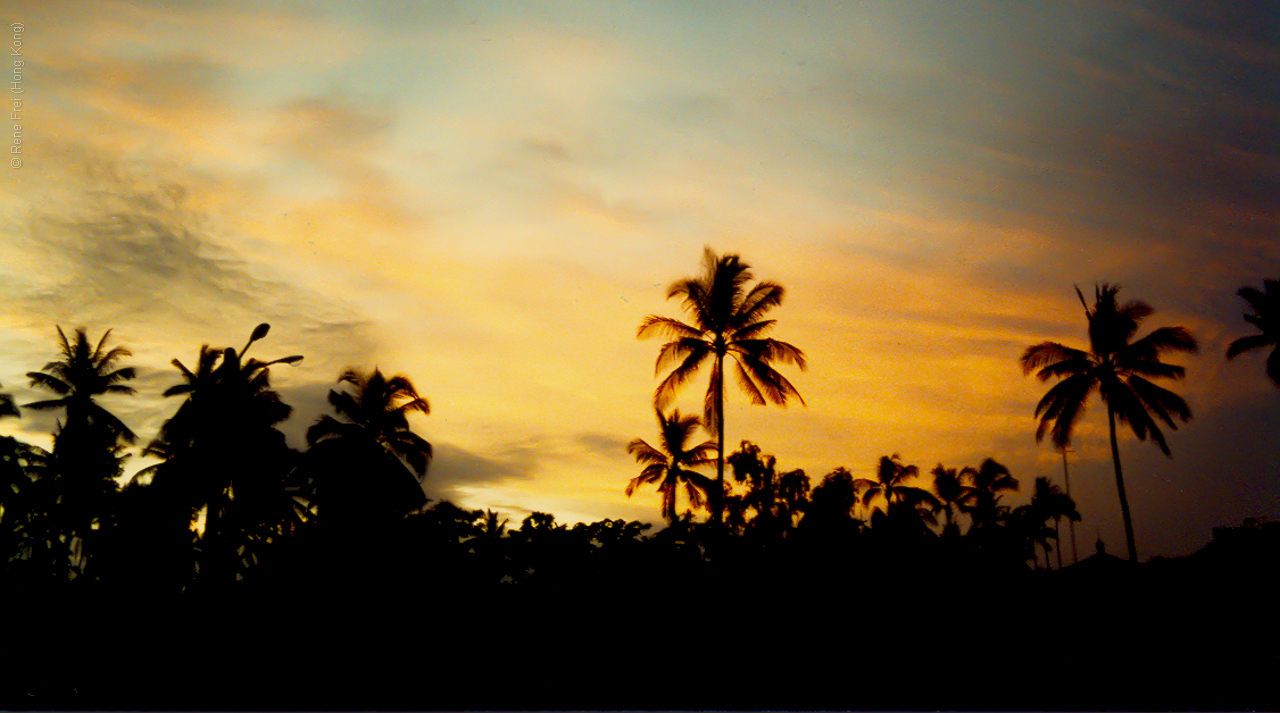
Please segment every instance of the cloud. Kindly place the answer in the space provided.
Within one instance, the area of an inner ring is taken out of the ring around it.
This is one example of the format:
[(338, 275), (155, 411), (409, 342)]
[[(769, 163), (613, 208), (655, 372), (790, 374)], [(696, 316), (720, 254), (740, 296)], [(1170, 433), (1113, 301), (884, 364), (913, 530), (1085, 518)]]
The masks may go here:
[(434, 454), (423, 486), (430, 497), (445, 499), (457, 499), (460, 489), (503, 483), (509, 480), (528, 480), (538, 468), (539, 454), (531, 448), (511, 447), (496, 450), (492, 456), (484, 455), (451, 443), (433, 443)]

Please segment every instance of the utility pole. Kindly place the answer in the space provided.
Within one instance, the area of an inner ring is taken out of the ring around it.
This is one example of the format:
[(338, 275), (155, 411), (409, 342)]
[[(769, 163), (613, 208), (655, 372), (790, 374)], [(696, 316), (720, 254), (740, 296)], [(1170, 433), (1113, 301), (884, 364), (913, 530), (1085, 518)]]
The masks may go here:
[[(1061, 448), (1063, 458), (1064, 474), (1066, 493), (1069, 498), (1071, 495), (1067, 454), (1071, 450), (1065, 445)], [(1078, 554), (1076, 546), (1076, 539), (1074, 529), (1074, 520), (1069, 520), (1069, 528), (1072, 547), (1073, 563), (1078, 563)]]

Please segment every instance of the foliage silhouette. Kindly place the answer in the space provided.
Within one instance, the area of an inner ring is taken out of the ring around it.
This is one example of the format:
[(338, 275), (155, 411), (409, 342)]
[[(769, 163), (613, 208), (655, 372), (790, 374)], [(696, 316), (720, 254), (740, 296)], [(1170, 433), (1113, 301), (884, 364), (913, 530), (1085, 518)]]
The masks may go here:
[(1260, 333), (1239, 338), (1230, 344), (1226, 353), (1227, 360), (1233, 359), (1240, 354), (1247, 351), (1272, 347), (1271, 351), (1266, 360), (1266, 372), (1276, 386), (1280, 388), (1280, 315), (1280, 280), (1263, 280), (1263, 290), (1250, 286), (1241, 287), (1236, 293), (1248, 303), (1250, 313), (1243, 315), (1243, 319), (1258, 329)]
[[(135, 368), (119, 366), (119, 360), (132, 355), (125, 347), (105, 348), (112, 331), (108, 329), (94, 345), (83, 327), (76, 328), (72, 340), (57, 326), (61, 359), (49, 362), (41, 370), (26, 373), (32, 386), (53, 392), (58, 398), (29, 403), (24, 406), (34, 410), (65, 409), (65, 419), (56, 425), (48, 472), (38, 488), (46, 494), (46, 525), (69, 550), (72, 561), (70, 576), (83, 575), (97, 530), (108, 514), (109, 500), (116, 487), (114, 479), (122, 474), (123, 455), (121, 441), (132, 443), (137, 437), (120, 419), (100, 405), (94, 398), (108, 394), (131, 395), (135, 390), (123, 382), (136, 378)], [(55, 550), (58, 546), (48, 536), (46, 543)]]
[[(881, 531), (891, 526), (896, 533), (924, 534), (923, 526), (936, 523), (933, 513), (942, 507), (935, 496), (925, 489), (907, 483), (917, 477), (919, 472), (917, 466), (901, 463), (898, 453), (891, 456), (881, 456), (877, 466), (877, 480), (855, 479), (854, 484), (860, 496), (862, 506), (871, 514), (873, 532), (877, 526), (877, 521), (882, 521)], [(883, 501), (883, 510), (872, 511), (872, 501)]]
[(972, 487), (964, 484), (962, 475), (954, 468), (945, 468), (942, 464), (938, 464), (931, 472), (934, 479), (934, 488), (937, 495), (937, 500), (945, 517), (946, 523), (943, 529), (943, 535), (949, 537), (956, 537), (960, 536), (959, 525), (955, 521), (955, 512), (970, 496), (973, 491)]
[(749, 441), (743, 440), (738, 451), (729, 455), (726, 460), (732, 468), (735, 483), (746, 484), (747, 492), (743, 495), (727, 495), (728, 522), (733, 532), (756, 536), (764, 541), (773, 541), (789, 536), (804, 515), (809, 498), (810, 484), (808, 476), (800, 469), (778, 473), (776, 468), (777, 462), (775, 456), (763, 454), (760, 447)]
[(1017, 491), (1019, 486), (1017, 479), (1013, 477), (1007, 468), (993, 459), (987, 458), (977, 468), (967, 467), (962, 470), (961, 476), (968, 478), (971, 484), (970, 489), (961, 500), (961, 508), (970, 514), (972, 519), (972, 528), (979, 531), (997, 526), (1002, 510), (1008, 510), (999, 504), (1004, 493)]
[[(677, 281), (668, 288), (667, 299), (679, 297), (685, 310), (691, 317), (692, 325), (673, 318), (650, 315), (643, 320), (637, 332), (639, 338), (661, 335), (671, 338), (661, 349), (655, 367), (656, 375), (671, 366), (671, 371), (658, 386), (655, 395), (657, 407), (664, 410), (679, 389), (705, 364), (710, 364), (711, 376), (704, 400), (703, 424), (717, 439), (717, 494), (724, 490), (724, 375), (726, 357), (733, 359), (738, 384), (754, 404), (786, 404), (791, 397), (803, 403), (803, 399), (791, 383), (772, 366), (776, 363), (791, 363), (805, 370), (806, 362), (803, 353), (791, 344), (763, 336), (776, 322), (763, 316), (782, 303), (783, 287), (772, 282), (760, 282), (746, 289), (753, 276), (750, 267), (733, 253), (717, 257), (709, 248), (704, 251), (703, 272), (700, 276)], [(722, 506), (717, 500), (712, 517), (718, 522), (722, 521)]]
[(642, 439), (634, 439), (627, 445), (627, 452), (644, 466), (640, 474), (628, 482), (625, 492), (629, 498), (641, 485), (656, 484), (662, 497), (661, 506), (662, 516), (671, 524), (677, 519), (676, 508), (677, 494), (683, 488), (692, 509), (701, 508), (717, 485), (693, 469), (708, 465), (712, 462), (710, 454), (717, 447), (710, 440), (690, 447), (689, 442), (694, 430), (700, 425), (696, 416), (681, 416), (677, 409), (669, 418), (655, 408), (659, 427), (660, 438), (659, 447), (654, 447)]
[[(1271, 603), (1253, 578), (1277, 559), (1265, 524), (1251, 523), (1236, 550), (1226, 536), (1193, 557), (1103, 572), (1086, 562), (1057, 571), (1031, 572), (1027, 562), (1048, 567), (1062, 518), (1078, 517), (1073, 502), (1039, 477), (1029, 505), (1010, 509), (1003, 498), (1018, 482), (993, 458), (972, 469), (933, 468), (932, 494), (897, 456), (881, 458), (876, 481), (837, 468), (812, 489), (803, 470), (785, 471), (750, 440), (726, 455), (710, 441), (689, 447), (698, 420), (656, 410), (663, 440), (658, 449), (637, 438), (627, 448), (645, 468), (627, 489), (655, 483), (663, 493), (665, 528), (618, 520), (570, 524), (536, 511), (513, 529), (499, 512), (463, 509), (446, 500), (427, 504), (417, 481), (429, 466), (430, 446), (408, 429), (407, 411), (428, 409), (407, 379), (347, 371), (329, 397), (335, 411), (312, 426), (305, 455), (290, 450), (277, 427), (292, 410), (269, 385), (268, 368), (300, 357), (258, 362), (245, 354), (269, 329), (260, 324), (242, 350), (202, 348), (192, 369), (174, 360), (183, 381), (164, 393), (185, 399), (146, 451), (163, 460), (121, 490), (104, 489), (89, 548), (60, 524), (68, 511), (52, 455), (12, 438), (0, 438), (0, 584), (10, 596), (10, 646), (20, 660), (0, 684), (6, 708), (457, 708), (825, 708), (834, 700), (856, 701), (859, 708), (1201, 707), (1264, 708), (1269, 701), (1264, 666), (1248, 654), (1249, 638), (1272, 632)], [(828, 655), (834, 645), (860, 637), (875, 643), (881, 661), (905, 660), (937, 637), (937, 616), (970, 622), (963, 649), (974, 660), (1007, 662), (1004, 677), (985, 680), (962, 667), (943, 667), (922, 687), (918, 670), (888, 666), (854, 699), (847, 685), (848, 658)], [(743, 654), (701, 662), (699, 679), (746, 682), (678, 691), (653, 686), (632, 695), (634, 669), (617, 661), (667, 661), (704, 635), (735, 644)], [(1071, 661), (1095, 661), (1095, 646), (1123, 623), (1134, 631), (1135, 649), (1098, 670), (1069, 669), (1070, 690), (1044, 686), (1040, 658), (1012, 656), (1058, 633)], [(1155, 672), (1180, 674), (1168, 687), (1116, 699), (1118, 680), (1106, 672), (1147, 660)], [(739, 528), (697, 522), (675, 502), (682, 487), (698, 508), (710, 493), (725, 493), (722, 514), (736, 503)], [(404, 656), (405, 634), (420, 629), (441, 652), (432, 681), (422, 684), (420, 657)], [(117, 473), (123, 433), (98, 420), (103, 463)], [(1212, 642), (1214, 661), (1176, 658), (1185, 635)], [(724, 487), (693, 469), (711, 465), (713, 451), (733, 468), (733, 482)], [(80, 666), (65, 661), (105, 642), (112, 652)], [(623, 624), (658, 636), (600, 636)], [(70, 407), (54, 448), (69, 449)], [(1045, 622), (1036, 628), (993, 624), (999, 618)], [(92, 552), (92, 567), (69, 567), (74, 553)], [(946, 516), (941, 538), (927, 528), (936, 513)], [(865, 606), (847, 607), (873, 590), (876, 614)], [(1, 393), (0, 416), (22, 417)], [(1227, 671), (1248, 674), (1244, 683), (1220, 684)], [(204, 534), (191, 530), (192, 518), (205, 511)], [(385, 497), (401, 485), (413, 498)], [(503, 655), (501, 642), (515, 642), (516, 655)], [(871, 529), (856, 516), (870, 509)], [(962, 534), (959, 514), (973, 523)]]
[(1037, 442), (1050, 430), (1055, 447), (1067, 447), (1089, 396), (1096, 390), (1107, 407), (1112, 456), (1130, 560), (1136, 563), (1138, 557), (1123, 479), (1116, 436), (1116, 419), (1129, 424), (1139, 441), (1150, 435), (1167, 457), (1171, 453), (1152, 413), (1172, 429), (1178, 428), (1174, 418), (1186, 422), (1192, 414), (1183, 398), (1151, 382), (1148, 378), (1183, 378), (1185, 368), (1160, 361), (1162, 354), (1172, 351), (1196, 352), (1198, 343), (1184, 327), (1162, 327), (1133, 342), (1141, 321), (1155, 312), (1148, 304), (1136, 300), (1118, 305), (1116, 297), (1119, 287), (1104, 284), (1096, 288), (1093, 308), (1086, 303), (1082, 292), (1076, 290), (1087, 316), (1090, 350), (1086, 352), (1050, 341), (1028, 347), (1020, 359), (1025, 374), (1035, 373), (1040, 380), (1060, 379), (1036, 405), (1035, 415), (1041, 420), (1036, 432)]
[(332, 524), (341, 522), (367, 527), (380, 519), (397, 518), (426, 502), (419, 482), (426, 474), (433, 448), (426, 440), (412, 431), (407, 416), (414, 412), (429, 414), (429, 405), (406, 376), (384, 377), (378, 369), (367, 375), (349, 368), (338, 379), (339, 383), (349, 385), (349, 390), (330, 390), (328, 399), (338, 417), (323, 415), (308, 430), (309, 458), (321, 482), (316, 485), (322, 519)]
[(1053, 535), (1056, 544), (1058, 569), (1062, 569), (1062, 549), (1060, 535), (1060, 523), (1062, 518), (1066, 518), (1074, 523), (1080, 521), (1081, 517), (1073, 500), (1064, 493), (1045, 476), (1040, 476), (1035, 479), (1033, 492), (1030, 505), (1042, 518), (1054, 520)]
[(287, 521), (295, 517), (294, 501), (285, 490), (285, 477), (297, 458), (276, 426), (293, 412), (270, 386), (269, 370), (272, 365), (297, 363), (303, 357), (292, 356), (266, 361), (244, 358), (250, 346), (268, 334), (269, 324), (258, 324), (243, 348), (212, 349), (202, 344), (193, 371), (177, 359), (171, 360), (184, 381), (165, 390), (165, 397), (185, 396), (175, 415), (165, 422), (144, 453), (165, 460), (139, 474), (152, 476), (150, 486), (164, 495), (162, 507), (182, 510), (188, 520), (203, 511), (203, 532), (198, 541), (197, 568), (206, 584), (222, 585), (241, 578), (259, 562), (266, 546), (283, 536)]

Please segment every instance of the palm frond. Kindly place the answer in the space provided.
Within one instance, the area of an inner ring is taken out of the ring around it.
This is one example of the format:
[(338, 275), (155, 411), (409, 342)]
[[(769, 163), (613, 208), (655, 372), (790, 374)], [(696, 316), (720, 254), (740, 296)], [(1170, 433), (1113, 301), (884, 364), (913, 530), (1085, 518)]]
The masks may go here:
[(741, 306), (736, 317), (736, 321), (741, 324), (749, 324), (757, 321), (769, 310), (780, 305), (784, 295), (784, 289), (778, 284), (766, 281), (757, 283), (742, 300)]
[(31, 387), (42, 387), (60, 395), (65, 395), (72, 391), (72, 386), (62, 379), (45, 372), (50, 370), (47, 364), (44, 372), (27, 372)]
[(767, 402), (764, 395), (744, 368), (741, 360), (734, 359), (734, 372), (739, 386), (747, 395), (752, 404), (757, 405), (766, 405)]
[(1129, 345), (1124, 351), (1142, 360), (1156, 360), (1161, 353), (1168, 351), (1180, 351), (1194, 353), (1198, 351), (1198, 343), (1188, 330), (1182, 327), (1161, 327)]
[(660, 463), (665, 464), (668, 460), (666, 455), (642, 439), (636, 438), (631, 441), (627, 446), (627, 453), (633, 456), (637, 462), (644, 463)]
[(1020, 363), (1025, 374), (1029, 374), (1039, 368), (1064, 361), (1089, 361), (1088, 353), (1080, 350), (1071, 348), (1056, 342), (1045, 342), (1029, 347), (1020, 358)]
[(684, 361), (669, 373), (659, 385), (655, 392), (655, 402), (661, 408), (665, 408), (675, 396), (680, 387), (696, 374), (710, 351), (695, 351), (687, 356)]
[(23, 408), (29, 408), (35, 410), (48, 410), (65, 407), (68, 403), (68, 399), (56, 399), (52, 400), (48, 400), (23, 404)]
[(751, 323), (734, 331), (732, 337), (734, 341), (748, 340), (758, 338), (770, 329), (776, 324), (776, 320), (770, 319)]
[(687, 338), (698, 338), (703, 334), (702, 330), (676, 319), (654, 315), (650, 315), (644, 318), (637, 332), (637, 338), (648, 338), (654, 336), (666, 336), (678, 339)]
[(1271, 336), (1263, 334), (1245, 336), (1235, 340), (1230, 344), (1226, 353), (1226, 358), (1230, 360), (1242, 353), (1251, 350), (1264, 348), (1275, 345), (1277, 341), (1275, 336)]
[(699, 359), (704, 358), (711, 350), (712, 346), (702, 339), (695, 337), (683, 337), (664, 344), (655, 363), (655, 376), (667, 369), (674, 363), (684, 361), (694, 354), (698, 354)]
[(1189, 406), (1183, 398), (1138, 376), (1130, 376), (1128, 382), (1135, 394), (1171, 428), (1176, 430), (1177, 426), (1172, 417), (1176, 417), (1183, 422), (1190, 420), (1192, 416)]

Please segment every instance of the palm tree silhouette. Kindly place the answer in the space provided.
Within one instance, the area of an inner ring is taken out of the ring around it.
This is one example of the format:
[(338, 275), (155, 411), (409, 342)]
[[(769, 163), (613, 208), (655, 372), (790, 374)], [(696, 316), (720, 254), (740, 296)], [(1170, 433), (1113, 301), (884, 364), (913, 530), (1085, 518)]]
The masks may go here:
[(351, 368), (344, 372), (337, 381), (352, 385), (353, 391), (330, 391), (329, 400), (341, 420), (329, 415), (322, 416), (307, 432), (307, 443), (314, 445), (332, 439), (360, 441), (377, 446), (391, 454), (404, 459), (420, 479), (425, 475), (432, 453), (432, 445), (411, 430), (407, 417), (412, 412), (430, 414), (428, 400), (419, 395), (411, 381), (401, 374), (387, 379), (376, 367), (370, 375), (364, 375)]
[(968, 478), (972, 485), (968, 492), (961, 498), (960, 504), (962, 511), (967, 512), (972, 518), (971, 531), (975, 529), (979, 531), (995, 526), (1001, 517), (1002, 506), (998, 505), (1003, 493), (1018, 490), (1018, 482), (1006, 467), (993, 459), (987, 457), (978, 468), (966, 467), (960, 472), (961, 478)]
[(1229, 345), (1226, 356), (1229, 360), (1246, 351), (1268, 347), (1272, 349), (1266, 360), (1266, 372), (1276, 386), (1280, 388), (1280, 335), (1280, 281), (1272, 280), (1263, 280), (1263, 291), (1251, 286), (1241, 287), (1236, 293), (1248, 302), (1251, 314), (1243, 314), (1243, 319), (1258, 328), (1260, 334), (1249, 335), (1235, 340)]
[[(329, 391), (328, 399), (338, 417), (323, 415), (308, 430), (306, 436), (313, 453), (329, 458), (335, 456), (345, 464), (328, 485), (337, 487), (326, 496), (322, 492), (321, 519), (327, 507), (331, 515), (336, 509), (363, 525), (375, 524), (375, 520), (399, 517), (426, 502), (421, 486), (433, 453), (432, 445), (412, 430), (407, 416), (414, 412), (430, 414), (429, 402), (419, 394), (409, 378), (398, 374), (388, 378), (375, 368), (369, 375), (350, 368), (338, 378), (338, 383), (349, 385), (350, 389)], [(363, 472), (359, 483), (351, 477)]]
[(973, 488), (964, 484), (962, 475), (954, 468), (945, 468), (942, 464), (938, 464), (931, 472), (934, 478), (934, 488), (936, 492), (946, 520), (943, 530), (943, 536), (959, 536), (959, 525), (954, 522), (954, 510), (964, 502), (971, 492)]
[[(255, 328), (243, 349), (214, 349), (202, 344), (193, 370), (177, 359), (171, 360), (184, 381), (165, 390), (164, 397), (183, 396), (187, 397), (143, 453), (163, 458), (165, 462), (147, 469), (179, 501), (170, 505), (196, 511), (205, 509), (204, 533), (201, 539), (206, 568), (214, 571), (213, 578), (232, 575), (222, 567), (223, 555), (240, 547), (231, 545), (230, 538), (261, 539), (249, 531), (261, 529), (260, 538), (269, 538), (276, 521), (292, 517), (293, 501), (286, 494), (283, 478), (292, 454), (276, 425), (287, 419), (292, 410), (270, 386), (269, 367), (278, 364), (295, 364), (303, 358), (297, 355), (266, 361), (244, 358), (250, 346), (267, 335), (271, 327), (264, 323)], [(238, 561), (252, 563), (254, 555), (241, 552)]]
[(33, 387), (39, 387), (53, 392), (61, 398), (30, 403), (24, 406), (37, 410), (66, 408), (66, 421), (60, 432), (82, 438), (95, 428), (112, 436), (111, 443), (118, 437), (130, 443), (136, 441), (136, 435), (119, 419), (94, 401), (95, 397), (106, 394), (134, 394), (135, 390), (122, 382), (134, 379), (137, 373), (133, 367), (117, 367), (119, 360), (132, 354), (122, 346), (103, 351), (112, 330), (107, 330), (95, 346), (91, 346), (84, 327), (74, 330), (74, 344), (58, 326), (62, 359), (47, 363), (42, 370), (27, 373)]
[(132, 354), (124, 347), (106, 348), (112, 330), (107, 330), (96, 344), (91, 343), (84, 328), (76, 328), (71, 339), (58, 326), (61, 359), (47, 363), (42, 370), (26, 373), (32, 386), (54, 392), (58, 397), (24, 405), (35, 410), (65, 409), (65, 420), (58, 423), (54, 435), (54, 447), (49, 461), (52, 478), (48, 481), (49, 503), (62, 501), (50, 526), (64, 530), (78, 568), (83, 573), (85, 539), (93, 528), (93, 520), (106, 514), (106, 501), (116, 489), (114, 478), (121, 473), (123, 459), (121, 441), (132, 443), (137, 437), (122, 421), (95, 401), (96, 397), (109, 394), (134, 394), (134, 389), (123, 382), (136, 378), (134, 367), (119, 367), (120, 360)]
[(1115, 297), (1120, 287), (1103, 284), (1095, 289), (1095, 301), (1092, 310), (1077, 287), (1076, 291), (1086, 312), (1091, 349), (1087, 352), (1050, 341), (1028, 347), (1020, 361), (1025, 374), (1036, 371), (1039, 380), (1062, 379), (1036, 404), (1035, 415), (1041, 420), (1035, 436), (1039, 442), (1048, 430), (1057, 448), (1067, 446), (1090, 394), (1096, 390), (1107, 405), (1111, 448), (1130, 561), (1137, 563), (1137, 552), (1123, 479), (1116, 436), (1116, 419), (1129, 424), (1139, 441), (1150, 435), (1167, 457), (1170, 451), (1152, 413), (1172, 429), (1177, 429), (1175, 418), (1184, 422), (1191, 418), (1190, 408), (1181, 397), (1152, 383), (1148, 378), (1182, 378), (1185, 368), (1160, 361), (1161, 354), (1172, 351), (1196, 352), (1197, 342), (1184, 327), (1159, 327), (1137, 341), (1132, 341), (1141, 321), (1155, 312), (1148, 304), (1135, 300), (1119, 305)]
[(692, 508), (702, 508), (709, 491), (716, 486), (710, 479), (692, 469), (712, 464), (711, 453), (716, 450), (716, 444), (708, 440), (689, 448), (688, 443), (694, 431), (700, 425), (697, 416), (682, 416), (677, 409), (668, 419), (659, 409), (655, 409), (658, 420), (661, 440), (657, 448), (638, 438), (628, 443), (627, 452), (645, 466), (639, 475), (629, 481), (625, 493), (629, 498), (641, 485), (656, 484), (662, 497), (661, 509), (663, 517), (672, 525), (676, 520), (676, 497), (682, 485)]
[(1040, 476), (1035, 479), (1033, 494), (1031, 500), (1031, 506), (1043, 517), (1054, 521), (1053, 536), (1057, 545), (1057, 559), (1058, 569), (1062, 569), (1062, 550), (1060, 536), (1060, 520), (1065, 517), (1072, 522), (1077, 522), (1081, 519), (1073, 500), (1050, 482), (1049, 477)]
[(884, 501), (886, 514), (903, 504), (909, 505), (915, 508), (923, 504), (933, 512), (940, 507), (938, 500), (926, 490), (906, 483), (919, 474), (916, 466), (901, 463), (898, 453), (891, 456), (881, 456), (877, 470), (878, 480), (856, 479), (853, 486), (861, 493), (861, 502), (864, 507), (870, 509), (872, 501), (878, 499)]
[(692, 325), (673, 318), (650, 315), (643, 320), (636, 335), (640, 338), (662, 335), (672, 338), (661, 349), (655, 365), (655, 374), (675, 365), (657, 388), (655, 398), (659, 410), (668, 406), (681, 386), (705, 364), (711, 363), (711, 376), (704, 400), (703, 424), (717, 439), (717, 488), (714, 516), (717, 522), (722, 520), (721, 494), (724, 487), (724, 377), (726, 357), (732, 358), (738, 383), (755, 405), (786, 404), (790, 397), (805, 403), (794, 386), (771, 365), (775, 363), (791, 363), (803, 370), (807, 367), (803, 352), (789, 343), (762, 337), (777, 321), (763, 318), (767, 312), (781, 303), (785, 290), (774, 282), (759, 282), (747, 291), (746, 286), (753, 276), (750, 267), (734, 253), (717, 257), (708, 247), (704, 254), (702, 275), (674, 282), (668, 289), (667, 299), (680, 297), (685, 310), (691, 317)]

